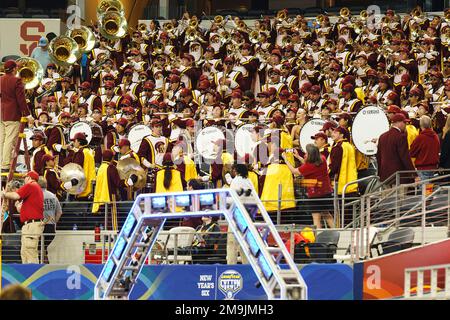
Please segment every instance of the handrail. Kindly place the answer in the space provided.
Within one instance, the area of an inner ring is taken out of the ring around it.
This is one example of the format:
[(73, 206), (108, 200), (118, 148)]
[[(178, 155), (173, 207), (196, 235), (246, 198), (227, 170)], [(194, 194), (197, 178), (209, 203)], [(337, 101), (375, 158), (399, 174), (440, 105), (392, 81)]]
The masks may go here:
[(442, 289), (444, 290), (443, 294), (444, 298), (450, 298), (450, 264), (444, 265), (436, 265), (424, 267), (412, 268), (406, 268), (404, 271), (404, 298), (411, 298), (411, 277), (413, 273), (417, 273), (416, 298), (424, 298), (424, 288), (425, 286), (424, 275), (426, 271), (430, 271), (430, 297), (435, 299), (438, 295), (438, 270), (445, 270), (445, 277), (443, 282), (445, 287)]
[(341, 212), (341, 227), (344, 228), (344, 217), (345, 209), (344, 211), (345, 201), (345, 193), (347, 189), (350, 185), (357, 184), (357, 183), (372, 179), (377, 179), (379, 182), (380, 180), (379, 176), (375, 175), (370, 175), (372, 176), (365, 177), (352, 181), (351, 181), (344, 185), (342, 193), (342, 203)]
[[(394, 173), (382, 182), (381, 181), (380, 187), (382, 187), (390, 183), (393, 178), (396, 178), (396, 186), (398, 186), (399, 182), (398, 184), (397, 176), (398, 176), (404, 173), (417, 173), (418, 171), (425, 172), (434, 172), (439, 173), (444, 172), (448, 172), (449, 174), (448, 176), (450, 177), (450, 169), (446, 169), (438, 168), (439, 169), (423, 170), (408, 170), (398, 171)], [(441, 176), (440, 178), (447, 176), (446, 174), (445, 176)]]

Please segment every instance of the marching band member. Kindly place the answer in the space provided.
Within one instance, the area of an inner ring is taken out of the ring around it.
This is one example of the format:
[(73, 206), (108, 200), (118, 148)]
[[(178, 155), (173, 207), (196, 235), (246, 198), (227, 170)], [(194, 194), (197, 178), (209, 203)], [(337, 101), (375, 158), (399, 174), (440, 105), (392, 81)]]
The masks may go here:
[(147, 168), (153, 168), (157, 165), (161, 166), (164, 155), (168, 146), (168, 138), (162, 136), (162, 123), (160, 119), (155, 118), (151, 120), (151, 124), (152, 134), (144, 138), (141, 143), (138, 152), (141, 162), (141, 164)]
[(57, 170), (55, 162), (55, 157), (50, 154), (46, 154), (42, 157), (42, 161), (45, 166), (44, 170), (43, 175), (47, 182), (47, 190), (51, 192), (56, 195), (58, 199), (62, 199), (63, 192), (63, 188), (61, 186), (61, 182)]
[(30, 163), (31, 163), (31, 169), (41, 175), (43, 174), (43, 170), (45, 166), (45, 164), (43, 161), (43, 156), (46, 154), (51, 154), (50, 150), (46, 147), (45, 142), (46, 137), (45, 137), (44, 133), (37, 131), (36, 131), (31, 138), (32, 142), (32, 146), (33, 150)]
[(79, 86), (80, 91), (80, 95), (77, 101), (77, 105), (79, 106), (82, 104), (86, 104), (88, 113), (88, 116), (95, 108), (99, 109), (102, 109), (102, 103), (101, 98), (92, 93), (91, 88), (91, 83), (86, 81)]
[(57, 163), (65, 164), (67, 146), (69, 131), (71, 116), (69, 112), (62, 112), (59, 117), (59, 123), (54, 126), (51, 130), (49, 134), (47, 143), (47, 147), (57, 158)]
[(129, 158), (135, 159), (139, 164), (140, 162), (139, 156), (136, 153), (135, 154), (131, 148), (131, 144), (129, 140), (127, 138), (123, 138), (118, 141), (119, 154), (119, 161), (122, 160)]
[(172, 153), (164, 153), (162, 161), (162, 168), (157, 172), (156, 177), (156, 186), (155, 193), (172, 192), (178, 192), (183, 191), (183, 187), (181, 175), (181, 172), (174, 167), (174, 163), (172, 159)]
[[(83, 168), (86, 179), (86, 186), (84, 190), (79, 194), (75, 197), (79, 200), (85, 200), (91, 196), (92, 192), (92, 182), (96, 180), (95, 164), (94, 155), (92, 150), (88, 146), (85, 133), (81, 132), (77, 132), (71, 140), (73, 143), (73, 148), (74, 152), (72, 156), (68, 159), (67, 163), (74, 163), (79, 165)], [(64, 189), (70, 189), (73, 185), (72, 180), (63, 184)]]

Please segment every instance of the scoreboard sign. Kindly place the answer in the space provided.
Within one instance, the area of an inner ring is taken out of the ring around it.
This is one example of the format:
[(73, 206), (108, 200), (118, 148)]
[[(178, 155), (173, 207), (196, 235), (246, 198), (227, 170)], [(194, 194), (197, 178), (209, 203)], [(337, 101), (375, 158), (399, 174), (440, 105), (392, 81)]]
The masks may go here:
[(56, 35), (60, 35), (61, 25), (60, 19), (0, 19), (0, 58), (7, 55), (29, 56), (37, 45), (40, 38), (51, 32), (55, 33)]

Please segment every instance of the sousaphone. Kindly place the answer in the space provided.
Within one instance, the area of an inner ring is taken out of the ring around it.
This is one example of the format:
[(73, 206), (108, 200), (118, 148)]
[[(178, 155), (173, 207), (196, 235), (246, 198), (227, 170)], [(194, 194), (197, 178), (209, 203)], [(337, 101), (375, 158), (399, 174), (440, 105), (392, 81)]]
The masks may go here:
[(67, 36), (74, 39), (77, 43), (79, 47), (79, 50), (83, 53), (87, 53), (91, 52), (95, 45), (96, 41), (94, 33), (88, 28), (84, 26), (79, 27), (81, 28), (71, 29), (73, 30), (68, 30), (66, 34)]
[(43, 67), (41, 65), (37, 60), (31, 58), (25, 57), (21, 57), (16, 62), (19, 67), (17, 74), (17, 76), (21, 78), (26, 90), (33, 89), (39, 85), (43, 77), (44, 73)]

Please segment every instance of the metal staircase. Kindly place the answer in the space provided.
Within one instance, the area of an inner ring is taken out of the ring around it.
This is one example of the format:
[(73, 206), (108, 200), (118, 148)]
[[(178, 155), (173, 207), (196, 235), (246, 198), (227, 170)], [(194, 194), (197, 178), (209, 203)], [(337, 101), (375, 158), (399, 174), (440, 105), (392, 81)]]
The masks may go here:
[[(217, 216), (224, 216), (228, 222), (230, 231), (232, 231), (265, 291), (269, 300), (278, 299), (307, 300), (307, 287), (294, 262), (257, 194), (253, 193), (248, 196), (240, 196), (232, 189), (215, 189), (180, 192), (174, 193), (142, 194), (137, 197), (118, 237), (110, 256), (101, 273), (95, 286), (94, 293), (95, 299), (128, 299), (130, 293), (138, 278), (143, 265), (167, 219), (177, 219), (186, 217)], [(276, 246), (269, 246), (267, 240), (269, 236), (275, 241)]]

